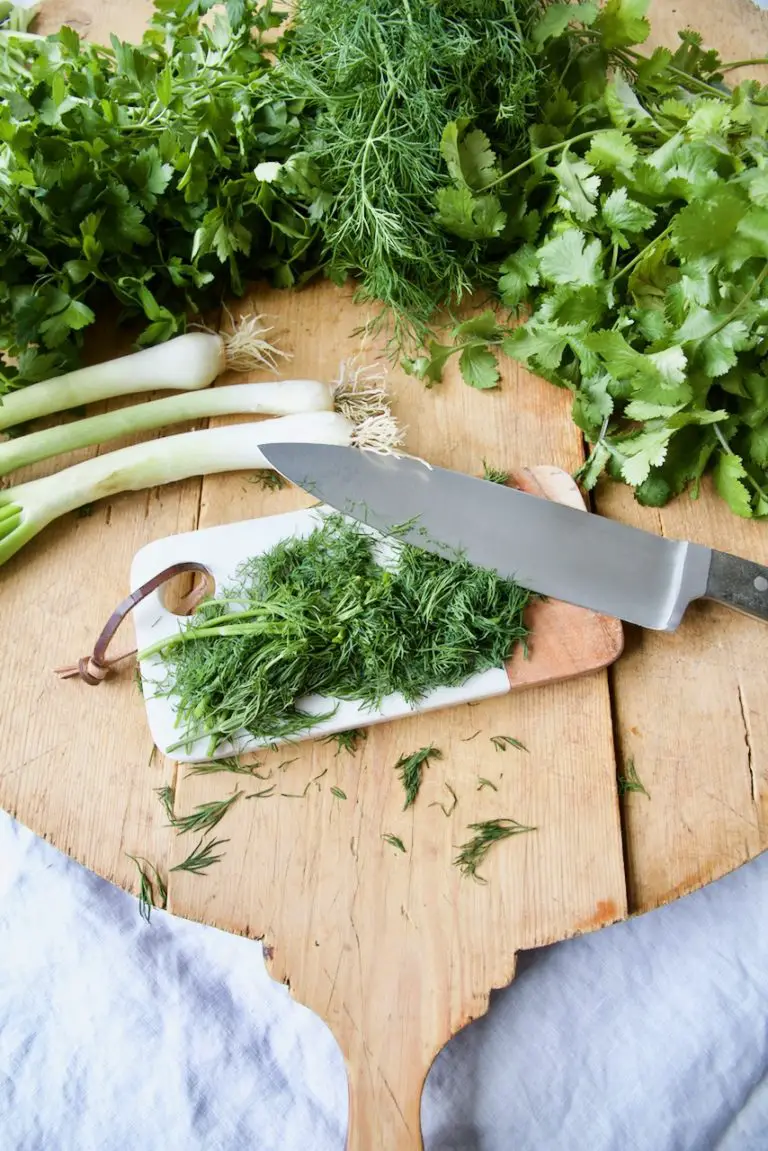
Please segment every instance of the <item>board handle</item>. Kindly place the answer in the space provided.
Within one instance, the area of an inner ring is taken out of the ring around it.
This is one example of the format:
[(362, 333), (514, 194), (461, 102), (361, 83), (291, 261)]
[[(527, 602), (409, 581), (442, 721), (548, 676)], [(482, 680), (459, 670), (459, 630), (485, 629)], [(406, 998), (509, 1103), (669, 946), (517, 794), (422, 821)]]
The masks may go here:
[(356, 1060), (354, 1066), (348, 1064), (349, 1100), (349, 1112), (346, 1151), (423, 1151), (420, 1117), (421, 1097), (425, 1074), (419, 1063), (407, 1062), (410, 1081), (406, 1084), (401, 1071), (397, 1077), (388, 1075), (370, 1049), (361, 1061)]

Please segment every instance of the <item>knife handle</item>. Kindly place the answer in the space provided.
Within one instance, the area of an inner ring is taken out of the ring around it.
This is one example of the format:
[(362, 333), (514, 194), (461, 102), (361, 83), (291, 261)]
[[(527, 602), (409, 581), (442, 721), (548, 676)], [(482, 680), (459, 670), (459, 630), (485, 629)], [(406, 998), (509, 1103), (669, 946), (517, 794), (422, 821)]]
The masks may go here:
[(768, 622), (768, 567), (743, 558), (713, 549), (705, 594), (706, 598), (714, 600), (764, 621)]

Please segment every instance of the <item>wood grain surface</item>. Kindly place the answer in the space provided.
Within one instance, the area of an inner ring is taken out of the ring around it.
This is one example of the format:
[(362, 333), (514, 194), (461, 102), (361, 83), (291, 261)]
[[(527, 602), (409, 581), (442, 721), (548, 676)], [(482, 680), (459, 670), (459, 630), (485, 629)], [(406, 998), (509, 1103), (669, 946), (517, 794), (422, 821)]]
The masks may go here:
[[(241, 797), (218, 830), (228, 841), (224, 860), (205, 877), (173, 873), (168, 905), (176, 913), (265, 940), (273, 974), (329, 1022), (348, 1059), (352, 1078), (351, 1147), (418, 1148), (420, 1090), (431, 1059), (451, 1034), (486, 1009), (489, 991), (513, 978), (515, 952), (622, 919), (629, 910), (646, 910), (733, 868), (766, 846), (766, 641), (762, 625), (711, 605), (699, 605), (674, 636), (627, 631), (626, 654), (607, 672), (440, 713), (373, 728), (362, 753), (352, 758), (311, 743), (279, 775), (296, 794), (314, 779), (305, 799), (279, 804)], [(241, 474), (119, 497), (83, 518), (69, 517), (48, 529), (0, 573), (0, 627), (3, 635), (0, 806), (73, 856), (119, 885), (135, 890), (135, 869), (125, 853), (142, 854), (163, 869), (183, 859), (191, 844), (170, 831), (153, 789), (175, 782), (180, 812), (229, 793), (238, 777), (187, 777), (153, 751), (140, 698), (129, 675), (95, 689), (54, 680), (50, 669), (88, 651), (103, 621), (126, 591), (131, 556), (151, 538), (289, 509), (307, 502), (294, 490), (265, 494)], [(507, 361), (501, 390), (486, 396), (464, 387), (454, 375), (430, 394), (394, 370), (390, 376), (397, 415), (408, 428), (407, 447), (438, 464), (479, 474), (483, 461), (509, 469), (544, 462), (573, 471), (583, 451), (566, 395)], [(244, 305), (273, 315), (277, 339), (292, 353), (291, 374), (330, 379), (361, 346), (350, 335), (363, 319), (349, 298), (328, 284), (293, 294), (258, 291)], [(739, 521), (708, 492), (659, 512), (640, 509), (625, 489), (610, 485), (598, 491), (597, 510), (627, 522), (768, 561), (766, 526)], [(699, 24), (708, 40), (732, 60), (768, 50), (768, 17), (746, 0), (656, 2), (653, 11), (654, 39), (673, 44), (677, 27)], [(143, 0), (49, 0), (43, 15), (48, 27), (69, 22), (92, 40), (138, 36), (150, 6)], [(470, 821), (508, 815), (538, 829), (501, 845), (487, 860), (487, 887), (466, 881), (450, 863)], [(429, 769), (417, 806), (405, 813), (393, 765), (400, 755), (434, 741), (445, 755)], [(616, 775), (632, 758), (649, 792), (616, 799)], [(524, 741), (530, 752), (496, 752), (491, 734), (510, 734)], [(401, 836), (409, 851), (382, 850), (382, 832)], [(460, 800), (450, 819), (435, 805), (448, 799), (449, 782)], [(277, 771), (285, 753), (264, 758), (264, 769)], [(479, 777), (491, 779), (500, 790), (477, 789)], [(332, 784), (346, 792), (346, 802), (332, 796)]]

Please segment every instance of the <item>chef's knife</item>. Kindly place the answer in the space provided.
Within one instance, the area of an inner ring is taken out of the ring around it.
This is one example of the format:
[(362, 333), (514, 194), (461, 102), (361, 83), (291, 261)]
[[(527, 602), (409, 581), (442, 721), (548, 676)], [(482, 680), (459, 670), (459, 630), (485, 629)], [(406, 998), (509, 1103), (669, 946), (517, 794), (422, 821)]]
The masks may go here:
[(378, 454), (351, 448), (301, 443), (274, 443), (261, 447), (270, 464), (288, 479), (341, 512), (386, 534), (398, 527), (398, 537), (416, 546), (454, 559), (460, 552), (475, 565), (493, 569), (533, 591), (652, 629), (675, 630), (690, 602), (705, 596), (768, 622), (768, 567), (697, 544), (665, 538), (500, 485), (430, 465), (413, 457)]

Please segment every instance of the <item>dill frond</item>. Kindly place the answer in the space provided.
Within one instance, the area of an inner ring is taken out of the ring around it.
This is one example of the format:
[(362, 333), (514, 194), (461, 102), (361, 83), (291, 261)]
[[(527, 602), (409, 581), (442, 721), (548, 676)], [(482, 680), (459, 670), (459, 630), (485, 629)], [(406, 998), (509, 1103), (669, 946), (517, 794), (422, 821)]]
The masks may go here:
[(520, 741), (508, 735), (498, 735), (489, 737), (497, 751), (505, 752), (509, 746), (522, 751), (528, 752), (528, 748)]
[(619, 792), (622, 795), (633, 792), (637, 792), (641, 793), (650, 799), (650, 795), (638, 775), (634, 761), (634, 759), (628, 759), (624, 774), (617, 776)]
[(174, 813), (175, 791), (171, 785), (163, 786), (165, 787), (154, 789), (162, 805), (170, 824), (174, 824)]
[(476, 832), (472, 839), (460, 846), (453, 864), (459, 867), (463, 875), (470, 877), (481, 883), (488, 882), (476, 872), (478, 867), (484, 861), (489, 851), (494, 844), (509, 837), (536, 830), (535, 827), (526, 826), (513, 819), (501, 818), (470, 824), (469, 830)]
[(350, 730), (335, 733), (323, 738), (321, 742), (326, 743), (337, 743), (336, 757), (344, 750), (351, 755), (355, 755), (360, 745), (367, 737), (367, 733), (365, 729), (348, 729)]
[(495, 468), (487, 464), (486, 460), (483, 458), (483, 469), (484, 467), (483, 480), (501, 485), (505, 485), (509, 482), (510, 476), (508, 472)]
[(430, 759), (442, 759), (442, 752), (431, 744), (409, 755), (402, 755), (394, 767), (399, 773), (405, 792), (404, 810), (415, 802), (422, 783), (424, 769), (429, 766)]
[(383, 833), (381, 837), (383, 840), (401, 852), (405, 854), (407, 850), (403, 842), (399, 837), (389, 833)]
[(227, 812), (243, 793), (238, 790), (230, 796), (222, 800), (199, 805), (188, 815), (174, 818), (171, 823), (179, 834), (212, 830), (221, 820)]
[(170, 871), (186, 871), (193, 874), (205, 874), (208, 868), (223, 859), (223, 853), (216, 855), (216, 849), (230, 841), (226, 839), (211, 839), (205, 844), (202, 837), (197, 844), (183, 861), (170, 869)]
[(283, 490), (287, 485), (285, 480), (277, 471), (265, 469), (248, 477), (248, 482), (260, 487), (266, 491), (276, 491)]
[(445, 781), (444, 786), (451, 796), (452, 800), (450, 807), (447, 806), (443, 803), (435, 801), (428, 806), (438, 806), (446, 817), (450, 817), (458, 804), (458, 796), (450, 784)]

